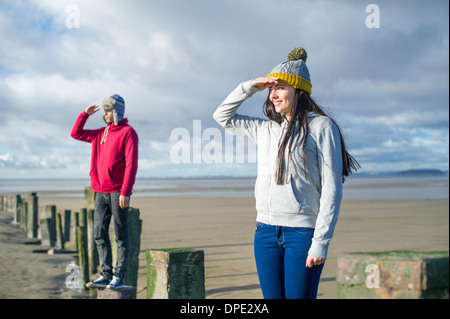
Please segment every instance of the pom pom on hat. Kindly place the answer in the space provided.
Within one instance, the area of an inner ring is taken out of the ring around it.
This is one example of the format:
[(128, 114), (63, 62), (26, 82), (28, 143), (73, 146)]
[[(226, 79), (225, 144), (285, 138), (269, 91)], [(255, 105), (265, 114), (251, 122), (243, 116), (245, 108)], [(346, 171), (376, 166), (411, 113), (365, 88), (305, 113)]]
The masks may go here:
[(290, 52), (287, 58), (288, 61), (292, 61), (303, 60), (305, 63), (307, 59), (307, 53), (305, 49), (301, 47), (296, 47)]
[(290, 85), (296, 89), (300, 89), (310, 94), (312, 86), (308, 69), (305, 63), (307, 59), (307, 54), (305, 49), (301, 47), (295, 47), (289, 54), (286, 61), (276, 66), (272, 71), (267, 77), (277, 77), (279, 82), (284, 83)]

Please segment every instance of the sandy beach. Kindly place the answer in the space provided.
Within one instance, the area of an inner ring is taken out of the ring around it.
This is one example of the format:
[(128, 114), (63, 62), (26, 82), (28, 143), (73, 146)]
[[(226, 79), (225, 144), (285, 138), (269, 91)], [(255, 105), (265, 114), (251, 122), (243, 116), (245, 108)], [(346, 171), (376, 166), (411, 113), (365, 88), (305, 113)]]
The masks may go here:
[[(254, 198), (218, 197), (198, 197), (180, 198), (169, 197), (165, 198), (132, 198), (131, 206), (140, 209), (143, 224), (137, 298), (146, 298), (146, 268), (145, 249), (188, 247), (205, 250), (206, 299), (262, 299), (253, 256), (253, 237), (256, 213), (254, 207)], [(343, 200), (342, 207), (338, 223), (320, 283), (318, 299), (333, 299), (337, 297), (337, 286), (335, 278), (337, 256), (342, 253), (399, 250), (435, 251), (449, 249), (449, 199), (435, 199), (431, 200)], [(39, 246), (25, 244), (27, 240), (20, 229), (10, 224), (12, 217), (10, 213), (0, 211), (0, 298), (87, 298), (88, 296), (66, 288), (64, 282), (67, 276), (66, 267), (73, 259), (72, 255), (50, 255), (33, 253)], [(84, 199), (64, 196), (51, 193), (38, 193), (40, 210), (48, 204), (56, 205), (58, 210), (69, 209), (77, 211), (84, 206)]]

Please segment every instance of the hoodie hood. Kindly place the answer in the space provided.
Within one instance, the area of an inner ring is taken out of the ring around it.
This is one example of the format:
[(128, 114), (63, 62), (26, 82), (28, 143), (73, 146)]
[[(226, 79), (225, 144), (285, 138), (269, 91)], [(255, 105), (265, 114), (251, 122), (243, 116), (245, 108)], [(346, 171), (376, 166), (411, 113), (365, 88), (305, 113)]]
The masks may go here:
[(108, 135), (109, 130), (110, 131), (116, 131), (121, 129), (122, 127), (127, 126), (128, 126), (128, 120), (126, 119), (122, 119), (119, 124), (115, 125), (116, 124), (110, 124), (105, 127), (100, 143), (101, 144), (105, 143)]

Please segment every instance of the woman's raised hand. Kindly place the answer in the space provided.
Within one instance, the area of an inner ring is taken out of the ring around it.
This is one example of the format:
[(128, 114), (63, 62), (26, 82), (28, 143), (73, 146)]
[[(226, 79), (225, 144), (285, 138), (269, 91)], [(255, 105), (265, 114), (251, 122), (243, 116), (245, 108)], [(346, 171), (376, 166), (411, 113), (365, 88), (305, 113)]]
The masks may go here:
[(263, 90), (272, 86), (278, 83), (278, 78), (270, 77), (261, 77), (251, 81), (251, 85), (261, 90)]

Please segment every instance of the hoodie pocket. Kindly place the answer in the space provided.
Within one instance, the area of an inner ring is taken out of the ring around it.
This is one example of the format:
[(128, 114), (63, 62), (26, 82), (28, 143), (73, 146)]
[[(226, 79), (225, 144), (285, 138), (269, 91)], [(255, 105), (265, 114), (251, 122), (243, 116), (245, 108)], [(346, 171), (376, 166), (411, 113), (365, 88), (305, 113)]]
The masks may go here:
[(105, 167), (103, 169), (104, 173), (102, 174), (101, 181), (102, 187), (104, 190), (108, 190), (112, 188), (114, 186), (114, 182), (112, 176), (111, 170), (109, 168)]
[(301, 206), (296, 197), (294, 193), (292, 179), (289, 175), (289, 182), (282, 185), (277, 185), (274, 180), (270, 190), (270, 209), (275, 212), (286, 213), (299, 213)]

